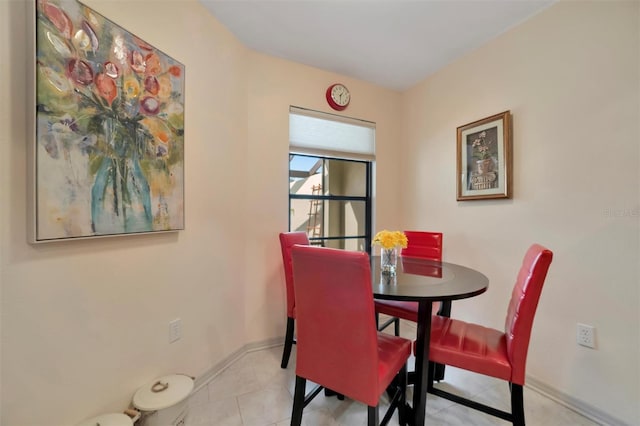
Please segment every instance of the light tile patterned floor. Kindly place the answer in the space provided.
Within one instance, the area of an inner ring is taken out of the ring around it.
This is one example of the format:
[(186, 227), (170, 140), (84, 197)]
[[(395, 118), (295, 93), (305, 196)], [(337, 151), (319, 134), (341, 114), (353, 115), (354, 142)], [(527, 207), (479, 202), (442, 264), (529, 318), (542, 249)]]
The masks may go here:
[[(280, 369), (282, 346), (247, 353), (190, 398), (186, 426), (285, 426), (290, 424), (295, 378), (295, 346), (287, 369)], [(367, 414), (365, 405), (347, 399), (340, 401), (333, 397), (326, 397), (321, 393), (304, 409), (303, 426), (357, 426), (366, 425)], [(509, 388), (504, 382), (451, 367), (447, 367), (444, 381), (438, 386), (450, 389), (505, 410), (509, 409)], [(597, 424), (526, 387), (524, 391), (526, 421), (529, 426), (593, 426)], [(509, 425), (507, 422), (429, 394), (427, 398), (426, 424), (438, 426), (472, 426)], [(415, 337), (415, 325), (403, 322), (401, 335), (411, 338)], [(381, 418), (387, 406), (383, 400), (379, 409)], [(389, 425), (398, 426), (397, 413)], [(412, 387), (408, 387), (408, 399), (412, 399)]]

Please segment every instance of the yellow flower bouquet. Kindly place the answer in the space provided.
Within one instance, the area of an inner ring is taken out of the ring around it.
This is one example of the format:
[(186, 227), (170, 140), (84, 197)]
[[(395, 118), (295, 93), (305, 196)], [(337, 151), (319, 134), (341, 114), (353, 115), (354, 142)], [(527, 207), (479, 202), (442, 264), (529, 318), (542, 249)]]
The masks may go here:
[(384, 230), (377, 233), (372, 241), (372, 245), (377, 245), (381, 247), (381, 270), (382, 274), (391, 275), (395, 275), (396, 271), (397, 258), (398, 254), (398, 248), (406, 248), (408, 241), (406, 235), (400, 231), (392, 231)]
[(402, 249), (407, 247), (408, 240), (406, 236), (403, 232), (399, 231), (394, 231), (382, 230), (377, 233), (372, 241), (372, 245), (377, 245), (385, 249), (389, 249), (401, 247)]

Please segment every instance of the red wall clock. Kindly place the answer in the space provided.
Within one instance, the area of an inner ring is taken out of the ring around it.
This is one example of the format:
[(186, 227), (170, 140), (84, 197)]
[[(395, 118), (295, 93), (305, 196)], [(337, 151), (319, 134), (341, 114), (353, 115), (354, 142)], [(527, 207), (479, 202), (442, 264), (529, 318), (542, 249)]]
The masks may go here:
[(340, 111), (346, 109), (349, 104), (350, 100), (350, 93), (346, 86), (340, 83), (336, 83), (329, 86), (326, 91), (326, 98), (329, 106), (335, 110)]

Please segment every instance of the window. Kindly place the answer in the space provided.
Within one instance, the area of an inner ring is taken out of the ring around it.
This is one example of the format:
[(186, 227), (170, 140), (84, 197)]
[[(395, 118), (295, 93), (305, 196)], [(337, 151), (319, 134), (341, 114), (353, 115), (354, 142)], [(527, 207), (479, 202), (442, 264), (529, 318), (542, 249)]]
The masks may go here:
[(312, 244), (343, 249), (369, 252), (371, 240), (371, 201), (370, 190), (371, 162), (291, 154), (289, 170), (289, 229), (293, 231), (306, 231)]
[(342, 249), (370, 252), (372, 222), (372, 166), (375, 130), (373, 123), (305, 110), (292, 107), (290, 117), (289, 194), (289, 230), (294, 231), (303, 231), (308, 233), (311, 244)]

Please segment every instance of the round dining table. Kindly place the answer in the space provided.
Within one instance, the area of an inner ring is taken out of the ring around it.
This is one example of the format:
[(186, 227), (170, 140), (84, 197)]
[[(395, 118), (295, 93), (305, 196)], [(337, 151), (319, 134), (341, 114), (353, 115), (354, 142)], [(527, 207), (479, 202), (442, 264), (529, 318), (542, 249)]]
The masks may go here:
[(479, 271), (461, 265), (420, 258), (406, 257), (399, 257), (395, 274), (381, 273), (380, 256), (371, 256), (372, 287), (374, 298), (399, 301), (409, 301), (418, 302), (418, 315), (415, 354), (415, 377), (413, 395), (413, 406), (410, 412), (413, 425), (420, 426), (424, 425), (426, 404), (429, 361), (429, 348), (431, 327), (432, 303), (439, 301), (451, 301), (473, 297), (483, 293), (488, 289), (489, 279)]

